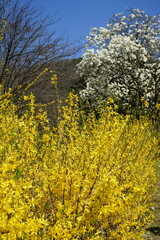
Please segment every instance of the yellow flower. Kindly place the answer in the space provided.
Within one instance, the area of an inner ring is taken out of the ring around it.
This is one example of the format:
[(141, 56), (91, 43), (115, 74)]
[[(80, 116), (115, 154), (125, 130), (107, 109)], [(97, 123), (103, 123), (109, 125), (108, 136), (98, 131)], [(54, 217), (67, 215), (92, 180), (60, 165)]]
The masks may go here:
[(57, 82), (57, 75), (55, 74), (53, 74), (51, 78), (51, 82), (52, 84), (56, 84)]
[(114, 102), (113, 98), (108, 98), (108, 102), (111, 104), (115, 103)]
[(152, 218), (151, 210), (153, 189), (156, 179), (156, 161), (158, 161), (158, 141), (155, 137), (147, 119), (130, 121), (130, 116), (121, 116), (110, 111), (104, 112), (98, 121), (93, 112), (85, 121), (83, 112), (79, 108), (78, 96), (71, 93), (65, 105), (59, 112), (60, 117), (55, 128), (50, 127), (46, 114), (43, 110), (35, 111), (34, 95), (24, 96), (24, 100), (28, 100), (31, 110), (19, 116), (17, 112), (17, 107), (10, 100), (3, 96), (0, 103), (0, 117), (1, 121), (0, 136), (0, 179), (1, 183), (0, 190), (0, 239), (24, 239), (29, 240), (42, 239), (64, 239), (69, 240), (82, 238), (96, 240), (109, 239), (142, 239), (143, 231)]
[(158, 102), (156, 105), (156, 109), (159, 110), (160, 110), (160, 104)]

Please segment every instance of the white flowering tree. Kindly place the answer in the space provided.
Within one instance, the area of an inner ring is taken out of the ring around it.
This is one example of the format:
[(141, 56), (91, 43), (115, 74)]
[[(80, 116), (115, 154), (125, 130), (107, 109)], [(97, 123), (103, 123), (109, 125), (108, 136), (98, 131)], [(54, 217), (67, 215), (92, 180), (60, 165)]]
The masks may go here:
[(85, 101), (89, 99), (94, 106), (110, 97), (112, 97), (122, 103), (123, 107), (128, 105), (140, 108), (149, 104), (153, 106), (157, 104), (160, 92), (160, 15), (151, 17), (138, 9), (132, 10), (131, 8), (126, 15), (122, 13), (114, 15), (110, 23), (104, 28), (102, 27), (98, 28), (93, 28), (87, 38), (87, 47), (82, 60), (78, 65), (78, 69), (79, 75), (85, 79), (86, 84), (86, 88), (80, 92), (81, 98)]

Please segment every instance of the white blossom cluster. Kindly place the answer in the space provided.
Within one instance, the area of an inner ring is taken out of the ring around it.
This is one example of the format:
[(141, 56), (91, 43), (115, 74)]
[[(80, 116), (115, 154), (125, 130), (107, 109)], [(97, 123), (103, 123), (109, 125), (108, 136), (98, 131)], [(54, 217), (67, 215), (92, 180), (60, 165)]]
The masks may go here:
[(129, 15), (115, 14), (112, 19), (111, 23), (107, 24), (106, 28), (100, 27), (99, 29), (95, 28), (92, 29), (87, 39), (88, 44), (82, 60), (78, 65), (78, 74), (86, 80), (86, 88), (80, 92), (80, 96), (84, 100), (90, 99), (93, 104), (97, 104), (108, 97), (112, 97), (123, 100), (124, 105), (133, 102), (139, 102), (144, 99), (155, 104), (158, 102), (160, 91), (160, 15), (151, 17), (138, 9), (130, 10)]

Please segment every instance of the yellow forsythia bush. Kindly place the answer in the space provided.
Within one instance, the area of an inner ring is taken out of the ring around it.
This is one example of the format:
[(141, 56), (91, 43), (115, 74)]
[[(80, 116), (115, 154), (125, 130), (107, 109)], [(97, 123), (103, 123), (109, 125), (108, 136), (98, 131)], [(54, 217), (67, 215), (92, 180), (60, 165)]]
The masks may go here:
[(129, 116), (123, 117), (115, 113), (109, 106), (97, 121), (93, 113), (86, 120), (78, 106), (78, 97), (70, 93), (66, 106), (62, 108), (57, 127), (52, 129), (49, 125), (46, 114), (41, 110), (35, 114), (34, 96), (25, 97), (28, 107), (25, 113), (18, 117), (17, 108), (11, 101), (11, 96), (9, 92), (0, 96), (0, 212), (0, 240), (49, 240), (74, 239), (81, 240), (85, 239), (96, 240), (106, 239), (119, 240), (130, 240), (143, 239), (144, 229), (152, 217), (151, 208), (152, 204), (151, 199), (154, 185), (156, 181), (156, 162), (158, 158), (158, 146), (151, 127), (147, 120), (131, 121)]

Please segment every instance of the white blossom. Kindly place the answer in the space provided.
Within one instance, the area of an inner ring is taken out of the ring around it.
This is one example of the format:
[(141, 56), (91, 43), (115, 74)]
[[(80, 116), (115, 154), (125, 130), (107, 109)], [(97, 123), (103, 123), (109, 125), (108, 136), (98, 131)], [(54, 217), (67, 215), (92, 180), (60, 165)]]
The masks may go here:
[(160, 50), (160, 16), (154, 16), (152, 17), (147, 15), (142, 11), (136, 9), (126, 16), (123, 13), (115, 14), (112, 22), (106, 25), (106, 28), (102, 27), (98, 28), (92, 28), (90, 34), (87, 38), (88, 46), (82, 60), (78, 65), (78, 71), (81, 77), (84, 77), (86, 84), (86, 88), (80, 92), (81, 98), (85, 100), (89, 98), (95, 104), (101, 100), (103, 100), (109, 96), (113, 96), (117, 99), (123, 99), (124, 106), (130, 102), (137, 102), (136, 97), (143, 98), (147, 101), (153, 102), (154, 100), (158, 101), (158, 97), (160, 90), (160, 60), (159, 56)]

